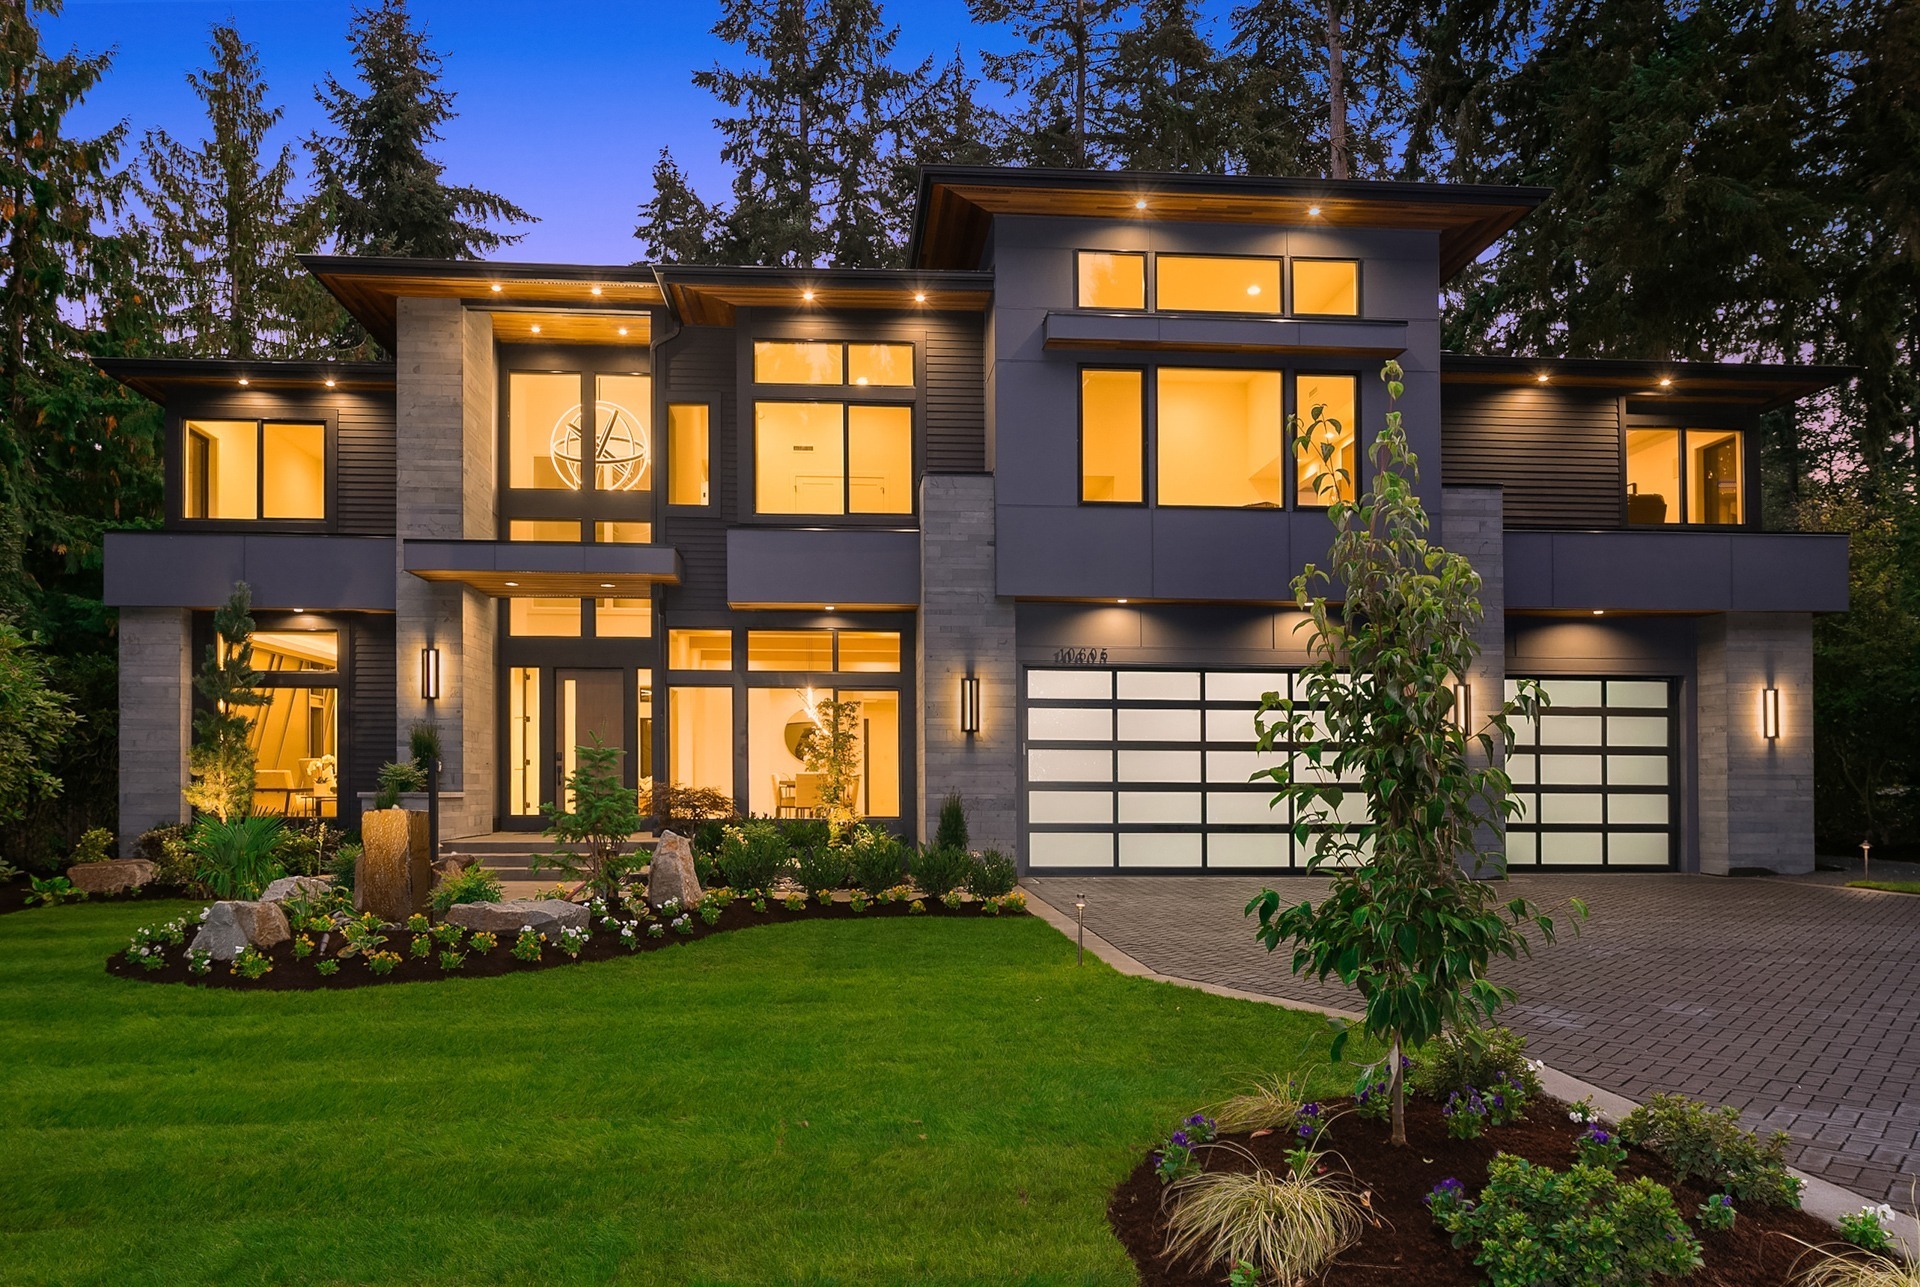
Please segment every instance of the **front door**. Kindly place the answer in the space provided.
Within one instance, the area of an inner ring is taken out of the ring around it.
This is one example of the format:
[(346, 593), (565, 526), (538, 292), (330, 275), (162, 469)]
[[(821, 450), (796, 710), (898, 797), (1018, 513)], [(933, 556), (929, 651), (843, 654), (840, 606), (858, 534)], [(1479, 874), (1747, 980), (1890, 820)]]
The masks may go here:
[[(625, 685), (627, 672), (614, 669), (558, 669), (555, 674), (556, 718), (553, 753), (557, 787), (562, 793), (563, 807), (571, 809), (571, 798), (563, 788), (577, 766), (577, 749), (583, 746), (603, 746), (628, 751)], [(633, 774), (626, 755), (622, 755), (619, 766), (623, 781), (631, 781)]]

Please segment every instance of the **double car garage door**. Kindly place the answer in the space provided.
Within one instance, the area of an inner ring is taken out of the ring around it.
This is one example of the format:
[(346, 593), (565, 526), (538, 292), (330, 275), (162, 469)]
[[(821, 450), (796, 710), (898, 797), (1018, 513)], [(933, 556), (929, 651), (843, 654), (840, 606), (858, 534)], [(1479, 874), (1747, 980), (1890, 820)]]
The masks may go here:
[[(1313, 847), (1293, 839), (1290, 805), (1271, 806), (1272, 782), (1249, 782), (1250, 774), (1279, 762), (1281, 751), (1257, 753), (1254, 717), (1264, 692), (1290, 693), (1295, 678), (1285, 671), (1101, 668), (1028, 670), (1025, 699), (1027, 856), (1033, 870), (1284, 871), (1305, 869)], [(1525, 813), (1509, 832), (1509, 860), (1515, 867), (1541, 865), (1667, 867), (1674, 854), (1673, 686), (1668, 680), (1552, 680), (1546, 682), (1551, 704), (1536, 726), (1517, 729), (1520, 745), (1509, 768)], [(1349, 793), (1337, 822), (1351, 826), (1364, 821), (1364, 801)], [(1295, 768), (1303, 777), (1313, 771), (1301, 756)]]

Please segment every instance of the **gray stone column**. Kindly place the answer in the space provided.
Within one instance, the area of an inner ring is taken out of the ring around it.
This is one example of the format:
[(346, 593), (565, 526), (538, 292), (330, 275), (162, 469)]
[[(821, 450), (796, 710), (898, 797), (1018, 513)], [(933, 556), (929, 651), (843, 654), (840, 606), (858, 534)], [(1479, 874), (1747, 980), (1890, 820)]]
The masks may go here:
[[(992, 475), (926, 475), (921, 493), (921, 600), (917, 636), (919, 702), (916, 749), (920, 836), (928, 840), (946, 794), (957, 791), (965, 801), (971, 841), (976, 848), (996, 847), (1017, 854), (1019, 751), (1014, 604), (997, 596), (995, 574), (995, 493)], [(960, 680), (969, 674), (980, 680), (982, 709), (981, 731), (970, 735), (961, 731)]]
[[(1504, 700), (1505, 683), (1504, 538), (1504, 497), (1499, 487), (1447, 487), (1442, 492), (1441, 542), (1448, 550), (1467, 556), (1481, 577), (1481, 600), (1484, 616), (1476, 637), (1481, 649), (1477, 663), (1466, 679), (1470, 689), (1470, 716), (1476, 729)], [(1485, 829), (1476, 840), (1481, 850), (1505, 852), (1504, 825)], [(1503, 758), (1496, 749), (1494, 763)], [(1476, 753), (1475, 763), (1485, 759)]]
[[(1698, 629), (1696, 717), (1700, 871), (1714, 875), (1757, 869), (1786, 873), (1810, 873), (1814, 868), (1811, 615), (1803, 613), (1727, 613), (1700, 618)], [(1779, 737), (1766, 739), (1762, 725), (1762, 695), (1769, 686), (1779, 691)]]
[(119, 846), (122, 857), (129, 857), (140, 834), (155, 826), (185, 822), (189, 815), (182, 793), (188, 782), (188, 753), (191, 743), (191, 679), (194, 666), (191, 643), (191, 613), (173, 608), (122, 608), (119, 612), (118, 637), (119, 732)]
[[(396, 371), (396, 454), (405, 483), (396, 502), (396, 529), (402, 551), (407, 539), (492, 539), (495, 534), (495, 370), (489, 317), (467, 311), (457, 300), (406, 298), (398, 300)], [(400, 569), (396, 577), (396, 759), (406, 754), (409, 729), (417, 722), (430, 719), (440, 730), (443, 766), (441, 839), (490, 831), (494, 816), (494, 605), (491, 599), (454, 584), (430, 584)], [(441, 650), (443, 697), (431, 704), (422, 698), (420, 686), (422, 649), (431, 646)]]

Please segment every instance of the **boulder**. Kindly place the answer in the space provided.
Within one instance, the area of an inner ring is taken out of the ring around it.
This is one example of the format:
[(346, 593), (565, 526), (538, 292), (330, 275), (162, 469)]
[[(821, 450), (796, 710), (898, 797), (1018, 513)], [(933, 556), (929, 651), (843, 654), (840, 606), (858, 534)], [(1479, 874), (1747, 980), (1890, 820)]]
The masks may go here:
[(259, 948), (266, 949), (291, 938), (290, 928), (285, 915), (278, 903), (262, 901), (244, 901), (233, 903), (235, 918), (250, 943)]
[(156, 863), (143, 859), (119, 859), (77, 864), (67, 868), (67, 877), (74, 887), (89, 894), (109, 894), (143, 886), (153, 879), (156, 869)]
[(403, 922), (413, 911), (425, 909), (428, 892), (426, 880), (415, 881), (416, 867), (425, 867), (427, 844), (427, 815), (396, 808), (366, 812), (361, 821), (363, 852), (357, 864), (355, 878), (355, 910), (374, 913), (388, 921)]
[(483, 902), (455, 905), (448, 910), (444, 920), (472, 931), (489, 931), (504, 937), (517, 936), (523, 928), (530, 927), (553, 940), (563, 928), (587, 930), (589, 913), (586, 906), (561, 899), (528, 900), (518, 899), (501, 902)]
[(276, 904), (292, 899), (312, 900), (325, 897), (333, 887), (329, 877), (289, 876), (275, 880), (262, 892), (259, 902)]
[(704, 897), (696, 874), (691, 843), (688, 839), (669, 830), (662, 833), (654, 848), (650, 867), (647, 890), (648, 903), (656, 909), (670, 900), (685, 909)]
[(189, 949), (195, 951), (207, 950), (215, 960), (230, 961), (248, 944), (264, 949), (289, 939), (290, 934), (286, 918), (276, 903), (227, 900), (213, 903), (202, 918), (201, 926)]

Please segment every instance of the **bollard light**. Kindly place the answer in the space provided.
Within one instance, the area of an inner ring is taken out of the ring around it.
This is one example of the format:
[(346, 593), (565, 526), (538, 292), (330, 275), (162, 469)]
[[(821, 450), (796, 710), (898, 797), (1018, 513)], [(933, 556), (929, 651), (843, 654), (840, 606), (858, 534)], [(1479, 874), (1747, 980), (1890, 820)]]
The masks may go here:
[(1076, 912), (1078, 957), (1077, 964), (1084, 965), (1084, 912), (1086, 907), (1085, 894), (1080, 892), (1076, 897), (1075, 906)]

